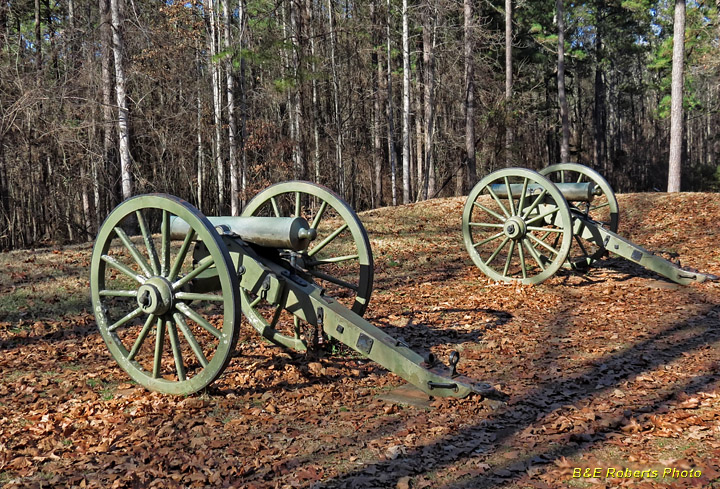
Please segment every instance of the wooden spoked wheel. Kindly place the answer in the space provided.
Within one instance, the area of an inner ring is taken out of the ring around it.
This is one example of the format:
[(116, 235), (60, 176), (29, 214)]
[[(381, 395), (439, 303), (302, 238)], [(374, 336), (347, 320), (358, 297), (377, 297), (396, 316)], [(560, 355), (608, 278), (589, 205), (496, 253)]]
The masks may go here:
[[(279, 250), (279, 255), (290, 272), (325, 289), (328, 295), (336, 299), (357, 314), (362, 315), (368, 306), (373, 286), (373, 259), (367, 232), (357, 215), (344, 200), (330, 190), (320, 185), (304, 181), (290, 181), (274, 185), (257, 194), (243, 210), (243, 216), (303, 217), (316, 230), (317, 236), (305, 251)], [(288, 298), (285, 294), (273, 304), (247, 290), (240, 289), (243, 311), (250, 322), (262, 335), (277, 344), (298, 350), (306, 350), (316, 332), (311, 330), (296, 316), (286, 310)]]
[[(115, 360), (135, 381), (151, 390), (172, 394), (186, 395), (205, 388), (220, 375), (231, 358), (237, 339), (240, 314), (237, 277), (228, 252), (212, 225), (196, 208), (181, 199), (169, 195), (153, 194), (130, 198), (116, 207), (101, 226), (92, 255), (90, 284), (93, 308), (100, 332)], [(193, 293), (192, 280), (205, 271), (217, 273), (220, 290), (208, 293)], [(189, 230), (183, 241), (171, 240), (170, 219), (173, 215), (189, 223)], [(192, 249), (198, 239), (207, 249), (207, 256), (199, 263), (192, 263)]]
[(597, 222), (610, 231), (617, 232), (619, 223), (619, 206), (615, 195), (609, 183), (596, 171), (586, 166), (575, 163), (559, 163), (543, 169), (539, 172), (555, 183), (592, 183), (600, 190), (591, 202), (568, 202), (573, 220), (573, 242), (568, 259), (569, 265), (575, 269), (584, 269), (588, 267), (595, 261), (603, 257), (606, 253), (605, 248), (597, 246), (597, 239), (588, 239), (588, 231), (576, 218), (580, 216)]
[(489, 277), (497, 281), (538, 284), (556, 273), (566, 260), (572, 240), (572, 223), (568, 206), (563, 196), (553, 183), (535, 171), (521, 168), (507, 168), (492, 173), (481, 180), (471, 191), (464, 207), (462, 227), (465, 245), (474, 263)]

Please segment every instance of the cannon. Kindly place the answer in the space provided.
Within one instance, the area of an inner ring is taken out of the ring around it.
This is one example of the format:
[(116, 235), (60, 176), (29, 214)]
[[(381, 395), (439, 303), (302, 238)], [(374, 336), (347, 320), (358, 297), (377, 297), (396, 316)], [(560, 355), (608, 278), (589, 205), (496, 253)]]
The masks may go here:
[(610, 184), (596, 170), (574, 163), (562, 163), (549, 166), (538, 172), (522, 168), (507, 168), (496, 171), (481, 179), (469, 194), (464, 207), (462, 219), (463, 241), (473, 262), (489, 277), (497, 281), (538, 284), (557, 273), (562, 268), (584, 270), (611, 252), (683, 285), (710, 280), (718, 280), (717, 276), (684, 268), (618, 235), (619, 213), (618, 203)]
[(91, 259), (91, 299), (98, 327), (112, 356), (131, 378), (148, 389), (170, 394), (187, 395), (205, 388), (221, 375), (235, 351), (242, 311), (252, 326), (267, 340), (285, 348), (313, 350), (324, 341), (338, 341), (393, 372), (431, 396), (464, 397), (472, 393), (487, 397), (503, 396), (489, 384), (474, 381), (457, 373), (458, 353), (453, 351), (446, 366), (431, 354), (423, 356), (362, 318), (371, 297), (373, 281), (373, 260), (367, 233), (357, 215), (341, 198), (327, 188), (309, 182), (296, 181), (277, 184), (262, 191), (249, 202), (240, 217), (205, 217), (193, 206), (180, 198), (163, 194), (140, 195), (124, 201), (109, 214), (99, 231)]

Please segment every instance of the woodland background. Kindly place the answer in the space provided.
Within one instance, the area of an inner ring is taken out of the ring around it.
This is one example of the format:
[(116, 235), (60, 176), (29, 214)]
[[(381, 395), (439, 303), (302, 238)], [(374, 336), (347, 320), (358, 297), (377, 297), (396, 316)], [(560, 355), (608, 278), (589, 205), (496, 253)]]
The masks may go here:
[[(516, 0), (402, 0), (237, 0), (231, 1), (75, 0), (0, 0), (0, 250), (91, 239), (107, 213), (126, 196), (147, 192), (166, 192), (185, 197), (208, 215), (238, 213), (247, 200), (270, 183), (295, 178), (313, 180), (335, 189), (358, 210), (442, 196), (462, 195), (482, 176), (505, 165), (538, 168), (566, 159), (596, 167), (619, 192), (666, 190), (674, 2), (667, 0)], [(720, 47), (720, 0), (690, 1), (686, 4), (684, 92), (683, 190), (720, 190)]]

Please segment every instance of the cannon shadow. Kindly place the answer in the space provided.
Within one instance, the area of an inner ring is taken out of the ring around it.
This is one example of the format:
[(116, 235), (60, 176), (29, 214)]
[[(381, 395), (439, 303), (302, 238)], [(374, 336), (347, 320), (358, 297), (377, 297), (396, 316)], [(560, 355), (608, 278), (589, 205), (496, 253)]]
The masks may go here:
[[(537, 420), (564, 406), (593, 399), (596, 395), (607, 393), (642, 374), (706, 347), (719, 347), (720, 331), (717, 321), (705, 316), (720, 314), (720, 306), (708, 305), (700, 314), (666, 328), (652, 337), (592, 362), (589, 367), (580, 372), (541, 384), (529, 391), (516, 395), (507, 404), (475, 424), (397, 458), (372, 464), (313, 486), (315, 488), (394, 487), (403, 476), (418, 476), (430, 470), (442, 469), (477, 456), (491, 454), (496, 446), (518, 435)], [(484, 472), (447, 487), (468, 488), (493, 488), (528, 479), (527, 469), (535, 465), (543, 465), (580, 452), (602, 443), (621, 431), (621, 427), (615, 424), (590, 433), (571, 434), (565, 446), (550, 447), (534, 455), (497, 464)], [(682, 383), (668, 386), (658, 397), (624, 411), (625, 417), (632, 421), (645, 414), (655, 412), (681, 393), (692, 394), (719, 382), (716, 372), (703, 372)], [(674, 335), (690, 327), (702, 329), (677, 345), (673, 340)], [(564, 402), (547, 405), (543, 399), (562, 397)], [(446, 450), (450, 447), (463, 447), (460, 454)], [(494, 439), (489, 443), (488, 434), (494, 435)]]

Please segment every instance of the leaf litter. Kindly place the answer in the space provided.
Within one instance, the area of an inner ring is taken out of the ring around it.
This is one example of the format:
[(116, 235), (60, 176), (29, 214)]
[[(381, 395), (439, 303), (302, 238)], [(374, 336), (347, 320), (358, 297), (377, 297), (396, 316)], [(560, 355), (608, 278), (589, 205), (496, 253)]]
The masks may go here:
[[(113, 361), (96, 330), (87, 299), (89, 246), (11, 252), (0, 255), (5, 272), (0, 278), (0, 486), (11, 488), (53, 487), (424, 488), (468, 487), (540, 488), (571, 487), (715, 487), (720, 485), (720, 286), (714, 282), (679, 288), (631, 263), (611, 257), (583, 275), (565, 271), (536, 287), (489, 282), (471, 263), (463, 247), (459, 222), (463, 201), (457, 197), (362, 213), (376, 257), (376, 287), (366, 318), (421, 352), (433, 352), (445, 362), (452, 349), (461, 352), (460, 373), (491, 383), (510, 395), (506, 404), (489, 404), (473, 399), (434, 399), (429, 409), (383, 402), (377, 396), (402, 384), (401, 378), (347, 351), (312, 359), (268, 345), (244, 323), (237, 353), (220, 379), (203, 393), (187, 397), (164, 396), (135, 385)], [(621, 194), (621, 234), (650, 249), (677, 252), (684, 264), (718, 274), (720, 254), (717, 247), (720, 198), (715, 194)], [(700, 477), (605, 477), (609, 468), (634, 471), (666, 469), (701, 471)], [(601, 469), (601, 477), (573, 478), (575, 469)], [(703, 215), (689, 216), (677, 212), (702, 204)]]

